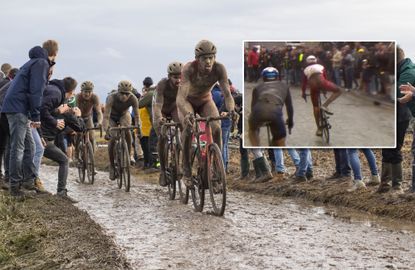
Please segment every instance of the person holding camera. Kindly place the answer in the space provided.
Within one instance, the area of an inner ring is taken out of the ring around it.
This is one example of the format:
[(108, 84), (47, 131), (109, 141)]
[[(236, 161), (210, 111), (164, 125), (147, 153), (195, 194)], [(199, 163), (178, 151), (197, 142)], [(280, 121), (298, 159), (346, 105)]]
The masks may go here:
[(69, 164), (67, 155), (55, 144), (56, 137), (63, 131), (66, 126), (70, 127), (77, 132), (81, 132), (85, 129), (85, 125), (81, 117), (81, 112), (79, 108), (75, 107), (71, 108), (67, 103), (74, 95), (77, 84), (76, 80), (70, 77), (67, 77), (62, 80), (54, 80), (50, 81), (43, 94), (42, 104), (40, 112), (42, 137), (45, 141), (44, 157), (53, 160), (59, 164), (57, 192), (57, 195), (67, 200), (72, 203), (78, 202), (67, 195), (66, 182), (67, 180)]

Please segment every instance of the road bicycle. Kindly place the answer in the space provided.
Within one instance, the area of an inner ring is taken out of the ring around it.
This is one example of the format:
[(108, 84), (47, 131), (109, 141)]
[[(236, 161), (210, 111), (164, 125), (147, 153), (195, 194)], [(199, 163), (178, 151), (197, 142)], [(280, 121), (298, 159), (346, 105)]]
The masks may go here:
[(175, 122), (174, 123), (170, 117), (166, 118), (166, 123), (163, 124), (161, 128), (161, 135), (166, 137), (165, 144), (160, 146), (164, 148), (164, 166), (165, 170), (163, 171), (165, 179), (167, 183), (169, 195), (169, 200), (174, 200), (176, 196), (176, 192), (177, 188), (180, 197), (180, 201), (186, 201), (184, 198), (185, 194), (182, 188), (181, 181), (178, 180), (181, 178), (180, 167), (180, 155), (181, 151), (180, 132), (180, 128), (179, 130), (180, 123)]
[(102, 128), (98, 127), (93, 128), (88, 128), (83, 131), (78, 133), (77, 142), (77, 149), (76, 153), (78, 173), (79, 181), (84, 184), (86, 179), (88, 184), (94, 184), (95, 176), (96, 172), (95, 171), (94, 148), (90, 139), (90, 130), (101, 130), (100, 135), (102, 138)]
[[(205, 196), (205, 190), (209, 188), (210, 198), (213, 209), (213, 214), (217, 216), (222, 216), (224, 213), (226, 205), (226, 176), (220, 147), (213, 141), (212, 137), (211, 122), (230, 118), (229, 114), (228, 116), (210, 117), (198, 117), (194, 118), (192, 130), (194, 141), (193, 147), (187, 151), (191, 151), (191, 174), (192, 186), (186, 189), (186, 192), (190, 191), (195, 211), (199, 212), (203, 211)], [(199, 123), (205, 123), (205, 129), (201, 130)], [(206, 141), (201, 140), (201, 135), (206, 135)]]
[(121, 189), (123, 185), (126, 192), (130, 192), (130, 155), (126, 139), (126, 132), (131, 132), (129, 131), (138, 128), (135, 126), (130, 126), (124, 127), (118, 126), (120, 127), (113, 127), (109, 130), (115, 132), (114, 140), (115, 139), (113, 151), (114, 151), (114, 163), (115, 175), (117, 183), (118, 188)]
[(321, 109), (321, 97), (322, 93), (320, 93), (319, 96), (319, 106), (320, 110), (319, 117), (319, 128), (321, 129), (322, 133), (322, 140), (324, 144), (329, 145), (330, 143), (330, 133), (331, 125), (328, 120), (330, 118), (325, 110)]

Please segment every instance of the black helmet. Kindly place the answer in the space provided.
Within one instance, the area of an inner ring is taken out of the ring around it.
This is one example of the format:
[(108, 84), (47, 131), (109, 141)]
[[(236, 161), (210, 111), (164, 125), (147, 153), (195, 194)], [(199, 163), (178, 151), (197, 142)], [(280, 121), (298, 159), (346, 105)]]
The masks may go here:
[(149, 86), (153, 85), (153, 81), (151, 77), (145, 77), (145, 79), (143, 81), (143, 85), (148, 86)]

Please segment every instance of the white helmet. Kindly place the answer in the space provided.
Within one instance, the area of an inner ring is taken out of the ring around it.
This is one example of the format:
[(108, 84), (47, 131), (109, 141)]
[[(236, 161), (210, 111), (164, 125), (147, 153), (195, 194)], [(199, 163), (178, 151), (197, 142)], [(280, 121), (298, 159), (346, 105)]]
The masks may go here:
[(317, 63), (317, 58), (313, 55), (309, 55), (306, 59), (307, 64)]

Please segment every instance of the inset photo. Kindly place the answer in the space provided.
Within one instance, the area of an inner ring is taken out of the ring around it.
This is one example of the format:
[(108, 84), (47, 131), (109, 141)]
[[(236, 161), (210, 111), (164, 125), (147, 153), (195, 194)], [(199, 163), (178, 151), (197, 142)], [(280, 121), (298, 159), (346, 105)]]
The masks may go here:
[(366, 148), (394, 148), (396, 144), (396, 41), (244, 41), (244, 100), (243, 141), (244, 147), (259, 147)]

